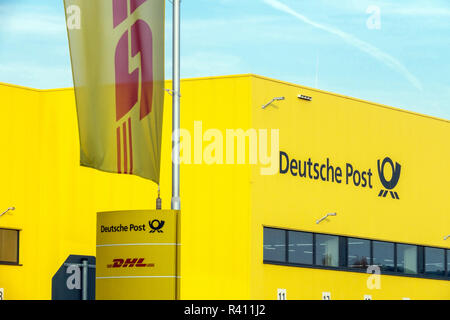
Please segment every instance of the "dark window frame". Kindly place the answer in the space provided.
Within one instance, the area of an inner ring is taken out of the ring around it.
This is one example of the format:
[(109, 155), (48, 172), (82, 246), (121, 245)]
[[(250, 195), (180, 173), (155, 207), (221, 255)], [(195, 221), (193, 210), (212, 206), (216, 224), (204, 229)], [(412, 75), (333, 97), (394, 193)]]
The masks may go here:
[[(446, 253), (448, 249), (444, 248), (427, 246), (422, 247), (424, 248), (423, 256), (424, 262), (423, 274), (427, 276), (442, 277), (446, 277), (447, 273), (449, 272), (446, 257)], [(444, 267), (442, 275), (438, 275), (431, 273), (426, 273), (426, 254), (427, 248), (432, 249), (444, 250), (443, 251), (444, 255), (443, 257), (443, 261)]]
[[(315, 262), (315, 256), (314, 258), (315, 250), (315, 234), (312, 232), (308, 232), (292, 230), (286, 230), (286, 263), (294, 265), (298, 265), (313, 266)], [(312, 237), (312, 264), (295, 262), (290, 262), (289, 259), (289, 247), (288, 249), (289, 243), (289, 233), (292, 232), (297, 233), (295, 232), (306, 234), (310, 234)]]
[(349, 263), (348, 256), (349, 249), (348, 246), (348, 239), (355, 239), (360, 240), (369, 241), (369, 258), (370, 262), (369, 266), (372, 265), (373, 257), (373, 240), (357, 237), (350, 236), (346, 237), (342, 237), (346, 239), (346, 247), (345, 251), (347, 252), (347, 256), (346, 259), (347, 259), (346, 263), (345, 268), (352, 270), (357, 270), (366, 272), (365, 269), (354, 268), (354, 267), (349, 266), (348, 261)]
[(285, 232), (285, 261), (288, 262), (289, 262), (289, 232), (287, 229)]
[[(318, 269), (351, 272), (362, 273), (366, 273), (366, 270), (362, 269), (357, 269), (348, 267), (348, 258), (343, 256), (348, 254), (348, 239), (351, 238), (370, 241), (370, 258), (371, 266), (373, 263), (373, 242), (382, 242), (394, 244), (394, 271), (382, 271), (383, 275), (406, 277), (413, 278), (432, 279), (450, 281), (450, 271), (448, 266), (450, 248), (426, 246), (416, 244), (400, 242), (395, 242), (375, 239), (371, 239), (348, 235), (346, 236), (299, 230), (278, 228), (277, 227), (263, 226), (263, 231), (265, 228), (281, 230), (286, 232), (286, 255), (284, 262), (265, 260), (263, 257), (263, 263), (268, 264), (292, 267), (296, 267)], [(313, 262), (312, 264), (303, 264), (288, 262), (288, 231), (307, 233), (312, 234), (313, 242), (312, 248)], [(339, 246), (338, 267), (317, 265), (316, 260), (316, 235), (322, 235), (335, 236), (339, 237)], [(407, 245), (416, 246), (417, 250), (417, 273), (413, 274), (403, 273), (398, 271), (397, 262), (397, 245)], [(444, 275), (425, 274), (425, 247), (440, 249), (444, 249)]]
[(396, 243), (388, 241), (376, 240), (371, 240), (371, 248), (372, 246), (371, 255), (371, 265), (374, 265), (374, 258), (373, 254), (374, 250), (373, 251), (374, 246), (374, 242), (390, 244), (394, 245), (393, 246), (393, 267), (394, 271), (385, 270), (381, 270), (382, 274), (397, 273), (396, 256)]
[(7, 228), (0, 228), (0, 232), (1, 230), (16, 231), (17, 233), (17, 245), (16, 260), (15, 262), (9, 261), (4, 261), (0, 260), (0, 265), (21, 266), (20, 265), (20, 234), (21, 230), (17, 229)]
[[(284, 240), (285, 246), (284, 259), (283, 261), (271, 260), (264, 259), (264, 238), (263, 241), (263, 257), (264, 261), (267, 261), (273, 263), (287, 263), (287, 254), (288, 252), (286, 240), (287, 240), (287, 235), (288, 231), (286, 229), (278, 228), (264, 228), (264, 229), (268, 229), (281, 231), (284, 232)], [(264, 230), (263, 231), (263, 239), (264, 237)]]
[(334, 269), (339, 269), (340, 267), (341, 249), (340, 244), (341, 246), (340, 236), (330, 234), (320, 233), (314, 233), (312, 234), (316, 236), (313, 237), (313, 245), (314, 249), (316, 248), (317, 240), (317, 235), (322, 236), (328, 236), (337, 237), (338, 243), (338, 253), (337, 257), (338, 261), (337, 262), (337, 266), (329, 266), (320, 264), (317, 264), (316, 257), (316, 251), (315, 249), (313, 253), (314, 255), (314, 263), (313, 265), (317, 267), (324, 267)]
[[(420, 247), (422, 246), (412, 244), (400, 243), (395, 243), (395, 272), (400, 274), (409, 275), (420, 275), (424, 273), (422, 271), (421, 273), (420, 258)], [(398, 245), (410, 246), (414, 246), (416, 249), (416, 266), (417, 272), (415, 273), (408, 273), (402, 272), (398, 270)]]
[(446, 249), (445, 251), (446, 261), (445, 259), (446, 263), (446, 277), (450, 278), (450, 267), (449, 269), (450, 261), (450, 257), (449, 252), (450, 254), (450, 249)]

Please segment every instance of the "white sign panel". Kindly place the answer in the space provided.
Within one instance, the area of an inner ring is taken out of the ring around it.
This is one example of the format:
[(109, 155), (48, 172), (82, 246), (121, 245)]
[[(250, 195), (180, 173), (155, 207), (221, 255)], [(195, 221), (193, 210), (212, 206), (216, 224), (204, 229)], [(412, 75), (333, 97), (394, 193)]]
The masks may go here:
[(331, 300), (331, 293), (329, 292), (322, 292), (322, 300)]
[(287, 293), (286, 289), (277, 289), (277, 300), (287, 300)]

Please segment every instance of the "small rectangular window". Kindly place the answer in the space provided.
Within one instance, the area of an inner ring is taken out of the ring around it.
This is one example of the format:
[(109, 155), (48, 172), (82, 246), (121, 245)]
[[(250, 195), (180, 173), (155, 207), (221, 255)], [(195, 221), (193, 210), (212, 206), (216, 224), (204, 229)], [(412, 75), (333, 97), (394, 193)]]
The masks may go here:
[(366, 269), (371, 264), (370, 259), (370, 240), (366, 240), (354, 238), (348, 238), (348, 267), (352, 268), (361, 269)]
[(18, 250), (19, 246), (19, 231), (17, 230), (4, 229), (0, 229), (0, 264), (18, 264), (19, 262)]
[(316, 236), (315, 251), (316, 252), (315, 259), (315, 264), (321, 266), (326, 266), (339, 267), (339, 236), (323, 235), (318, 234)]
[(432, 275), (436, 275), (441, 276), (445, 275), (445, 253), (444, 249), (425, 247), (425, 274)]
[(385, 242), (377, 241), (372, 241), (373, 249), (373, 265), (376, 265), (380, 267), (381, 271), (391, 271), (391, 272), (395, 271), (394, 254), (394, 243)]
[(418, 255), (417, 246), (411, 245), (401, 244), (397, 244), (397, 272), (408, 274), (418, 274)]
[(447, 252), (447, 276), (450, 277), (450, 249), (448, 249)]
[(312, 233), (288, 231), (288, 262), (291, 263), (313, 265), (313, 237)]
[(284, 230), (268, 228), (264, 228), (264, 247), (263, 258), (265, 261), (282, 262), (286, 262), (286, 231)]

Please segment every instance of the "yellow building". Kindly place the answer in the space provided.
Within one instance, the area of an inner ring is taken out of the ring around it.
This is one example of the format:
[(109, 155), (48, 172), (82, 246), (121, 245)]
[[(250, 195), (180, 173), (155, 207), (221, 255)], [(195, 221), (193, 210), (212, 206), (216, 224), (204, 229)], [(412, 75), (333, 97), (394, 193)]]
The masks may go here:
[[(181, 119), (182, 137), (181, 194), (181, 299), (450, 299), (450, 203), (448, 199), (450, 187), (450, 125), (448, 121), (301, 86), (253, 75), (232, 76), (183, 80)], [(79, 166), (79, 146), (76, 111), (73, 89), (39, 90), (0, 84), (2, 124), (0, 128), (2, 178), (0, 200), (0, 214), (10, 207), (15, 207), (0, 217), (0, 283), (4, 299), (52, 299), (52, 277), (69, 255), (96, 255), (96, 212), (105, 211), (154, 209), (157, 190), (156, 184), (134, 176), (110, 174)], [(163, 129), (161, 192), (164, 210), (170, 208), (171, 186), (171, 100), (167, 93)]]

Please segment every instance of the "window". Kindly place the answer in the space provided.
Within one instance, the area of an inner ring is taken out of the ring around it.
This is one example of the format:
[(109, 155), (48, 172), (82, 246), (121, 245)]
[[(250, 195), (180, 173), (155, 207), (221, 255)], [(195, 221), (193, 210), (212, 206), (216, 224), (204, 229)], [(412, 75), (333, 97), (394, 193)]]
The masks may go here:
[(19, 231), (15, 230), (4, 229), (0, 229), (0, 264), (18, 264), (19, 262), (18, 250), (19, 246)]
[(339, 267), (339, 236), (323, 235), (316, 235), (316, 244), (315, 248), (316, 256), (315, 254), (316, 261), (315, 259), (315, 264), (321, 266), (326, 266)]
[(445, 273), (445, 253), (444, 249), (425, 247), (425, 274), (432, 275), (436, 275), (443, 276)]
[(450, 250), (449, 248), (446, 252), (447, 266), (447, 276), (450, 277)]
[(356, 272), (365, 272), (369, 266), (378, 266), (381, 272), (392, 275), (422, 278), (436, 278), (450, 281), (450, 248), (427, 247), (420, 245), (407, 244), (334, 235), (263, 227), (263, 263), (296, 267), (311, 267), (316, 268), (331, 267), (337, 270)]
[(348, 238), (348, 267), (352, 268), (361, 269), (366, 269), (371, 264), (370, 259), (371, 254), (370, 251), (370, 240), (366, 240), (353, 238)]
[(288, 263), (304, 264), (313, 265), (313, 236), (311, 233), (288, 231)]
[(376, 265), (380, 267), (381, 271), (395, 271), (394, 256), (394, 244), (392, 243), (376, 241), (373, 241), (373, 265)]
[(264, 228), (264, 246), (263, 259), (268, 261), (281, 262), (286, 262), (286, 231), (278, 229)]
[(397, 247), (397, 272), (408, 274), (418, 274), (418, 253), (417, 246), (412, 245), (398, 244)]

